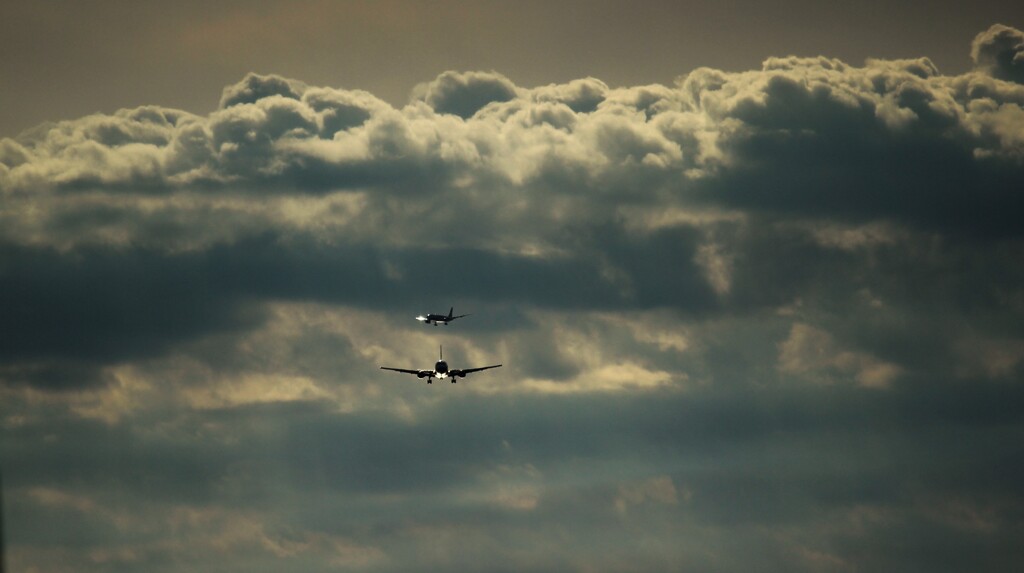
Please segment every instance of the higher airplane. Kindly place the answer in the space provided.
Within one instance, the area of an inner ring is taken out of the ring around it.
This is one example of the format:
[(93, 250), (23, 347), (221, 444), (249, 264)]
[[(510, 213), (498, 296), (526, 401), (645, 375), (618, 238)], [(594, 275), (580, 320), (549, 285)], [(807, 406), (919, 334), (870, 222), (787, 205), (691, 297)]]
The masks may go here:
[(445, 325), (450, 321), (470, 315), (468, 314), (453, 316), (454, 307), (451, 307), (448, 315), (428, 313), (427, 315), (421, 315), (414, 318), (419, 321), (436, 326), (439, 322)]
[(427, 378), (427, 383), (431, 384), (433, 379), (443, 379), (450, 378), (452, 383), (456, 383), (458, 378), (474, 372), (501, 367), (501, 364), (475, 368), (459, 369), (449, 369), (448, 365), (443, 358), (443, 347), (440, 350), (440, 359), (435, 364), (433, 370), (418, 370), (387, 367), (381, 366), (381, 369), (416, 375), (419, 378)]

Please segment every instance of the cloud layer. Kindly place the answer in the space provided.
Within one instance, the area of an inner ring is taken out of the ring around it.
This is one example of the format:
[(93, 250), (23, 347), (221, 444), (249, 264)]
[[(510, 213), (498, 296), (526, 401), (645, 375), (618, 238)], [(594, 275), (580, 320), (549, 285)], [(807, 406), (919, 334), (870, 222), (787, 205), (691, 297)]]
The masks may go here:
[[(1006, 570), (1021, 561), (1021, 421), (1024, 361), (1024, 76), (1024, 33), (997, 24), (974, 39), (972, 72), (946, 77), (928, 60), (869, 60), (859, 67), (831, 58), (770, 58), (756, 71), (693, 70), (672, 84), (613, 88), (596, 78), (526, 89), (497, 72), (447, 72), (415, 89), (407, 106), (397, 109), (367, 92), (312, 86), (294, 79), (251, 74), (224, 90), (218, 109), (206, 116), (152, 106), (43, 125), (0, 143), (0, 390), (11, 565), (20, 570), (332, 570), (592, 570), (813, 571), (878, 570)], [(501, 361), (503, 369), (434, 388), (377, 370), (377, 366), (429, 367), (440, 343), (457, 368)], [(445, 328), (425, 328), (410, 317), (453, 305), (474, 315)]]

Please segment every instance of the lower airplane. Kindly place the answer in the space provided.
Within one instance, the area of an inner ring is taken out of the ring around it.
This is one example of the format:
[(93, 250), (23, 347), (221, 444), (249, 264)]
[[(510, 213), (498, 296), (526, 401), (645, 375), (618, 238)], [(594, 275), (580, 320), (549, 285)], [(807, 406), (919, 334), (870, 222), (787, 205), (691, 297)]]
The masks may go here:
[(446, 325), (451, 321), (462, 317), (469, 316), (468, 314), (453, 316), (454, 307), (451, 307), (448, 315), (428, 313), (428, 314), (414, 317), (419, 321), (436, 326), (439, 323)]
[(452, 383), (456, 383), (458, 377), (465, 377), (467, 374), (484, 370), (501, 367), (501, 364), (475, 368), (459, 369), (449, 369), (448, 365), (443, 358), (443, 347), (440, 350), (440, 359), (436, 363), (433, 370), (420, 370), (395, 368), (380, 366), (381, 369), (404, 373), (413, 374), (420, 378), (427, 378), (427, 384), (432, 383), (433, 379), (443, 379), (450, 378)]

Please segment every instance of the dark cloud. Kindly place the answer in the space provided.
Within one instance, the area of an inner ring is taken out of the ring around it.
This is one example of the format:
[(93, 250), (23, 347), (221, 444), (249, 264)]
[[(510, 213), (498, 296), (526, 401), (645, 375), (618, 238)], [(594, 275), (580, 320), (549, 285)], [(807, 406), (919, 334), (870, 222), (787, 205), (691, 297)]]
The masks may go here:
[(608, 86), (603, 82), (595, 78), (587, 78), (574, 80), (564, 85), (553, 85), (546, 88), (540, 88), (535, 91), (535, 96), (538, 101), (552, 101), (564, 104), (576, 113), (587, 113), (595, 111), (600, 104), (606, 99), (610, 91)]
[(262, 99), (276, 95), (290, 99), (299, 100), (306, 88), (302, 83), (275, 75), (263, 75), (250, 73), (240, 82), (234, 85), (226, 87), (223, 91), (219, 108), (224, 109), (241, 104), (250, 104)]
[[(782, 392), (748, 388), (743, 397), (705, 391), (687, 397), (675, 395), (495, 399), (469, 396), (451, 397), (412, 423), (381, 415), (340, 415), (313, 404), (235, 409), (201, 414), (185, 424), (192, 438), (139, 437), (132, 424), (120, 429), (77, 423), (56, 443), (30, 454), (38, 435), (29, 428), (5, 436), (6, 442), (24, 444), (9, 482), (45, 508), (43, 513), (22, 502), (14, 510), (15, 521), (65, 519), (63, 539), (96, 548), (112, 537), (140, 548), (140, 560), (161, 559), (147, 543), (162, 536), (219, 534), (220, 521), (206, 521), (201, 506), (259, 519), (270, 539), (329, 534), (388, 549), (390, 571), (413, 564), (430, 568), (445, 563), (445, 556), (408, 551), (410, 526), (429, 530), (434, 543), (457, 551), (460, 542), (438, 532), (452, 527), (476, 534), (528, 570), (533, 567), (525, 553), (537, 540), (519, 538), (525, 530), (554, 534), (562, 527), (567, 559), (581, 559), (606, 529), (622, 535), (639, 527), (670, 539), (687, 530), (726, 553), (754, 543), (760, 552), (785, 554), (791, 541), (857, 564), (876, 559), (915, 563), (924, 558), (933, 537), (959, 539), (954, 556), (988, 547), (993, 571), (1015, 560), (1012, 527), (1019, 509), (1014, 484), (1020, 480), (1019, 448), (1002, 440), (1002, 421), (979, 419), (950, 428), (932, 400), (834, 388)], [(160, 520), (122, 536), (117, 507), (145, 507), (146, 514), (120, 518), (143, 522), (150, 513), (176, 514), (194, 507), (193, 519), (173, 525)], [(878, 538), (923, 539), (866, 559), (859, 552), (878, 548)], [(263, 562), (288, 563), (310, 550), (276, 555), (265, 543), (255, 545)], [(16, 543), (53, 543), (52, 531), (18, 531)], [(693, 557), (694, 547), (676, 546), (663, 557), (670, 562)], [(460, 567), (472, 570), (489, 557), (472, 554)], [(770, 570), (786, 570), (794, 557), (781, 558)], [(616, 543), (623, 556), (644, 554)], [(742, 570), (744, 561), (715, 568)], [(86, 526), (96, 532), (84, 540), (79, 532)], [(922, 418), (904, 409), (932, 413)], [(107, 444), (101, 453), (89, 445)]]
[(977, 35), (972, 43), (971, 56), (976, 66), (997, 78), (1024, 84), (1024, 34), (1019, 30), (1003, 25), (997, 24)]
[[(973, 122), (946, 89), (906, 72), (895, 73), (881, 65), (854, 72), (838, 62), (768, 63), (763, 82), (750, 85), (756, 90), (747, 92), (739, 88), (730, 116), (741, 119), (746, 127), (722, 143), (730, 160), (717, 177), (702, 181), (709, 198), (738, 206), (774, 212), (781, 210), (804, 216), (863, 221), (893, 219), (934, 229), (993, 235), (1017, 234), (1021, 228), (1010, 214), (1018, 209), (1021, 176), (1016, 159), (982, 158), (980, 143), (965, 133)], [(823, 78), (866, 75), (888, 92), (881, 97)], [(888, 113), (897, 113), (906, 119), (886, 119)]]
[(467, 120), (486, 105), (493, 102), (505, 102), (516, 98), (516, 87), (508, 78), (493, 72), (468, 72), (464, 73), (444, 72), (433, 81), (418, 87), (414, 95), (429, 105), (439, 113), (453, 114)]
[[(5, 362), (26, 365), (15, 367), (8, 381), (23, 381), (26, 375), (44, 387), (77, 387), (95, 381), (96, 375), (70, 376), (56, 373), (68, 371), (71, 364), (96, 366), (132, 357), (150, 356), (166, 349), (168, 345), (215, 330), (251, 325), (260, 313), (247, 311), (243, 302), (211, 282), (207, 260), (187, 257), (165, 257), (142, 251), (129, 253), (104, 250), (89, 250), (63, 256), (51, 250), (7, 246), (4, 250), (4, 268), (0, 276), (0, 290), (8, 304), (3, 305), (2, 355)], [(46, 366), (30, 366), (46, 360)]]
[[(585, 259), (549, 260), (491, 253), (473, 249), (391, 251), (367, 247), (323, 246), (310, 241), (263, 235), (201, 251), (176, 254), (144, 249), (80, 249), (64, 254), (48, 249), (7, 246), (4, 269), (0, 274), (0, 293), (8, 303), (3, 314), (3, 346), (0, 355), (16, 364), (31, 364), (39, 360), (75, 360), (96, 365), (156, 355), (181, 342), (221, 331), (252, 327), (264, 318), (256, 303), (263, 300), (325, 301), (387, 309), (423, 298), (437, 299), (474, 297), (482, 304), (517, 302), (545, 308), (601, 308), (674, 306), (697, 311), (714, 302), (699, 272), (688, 258), (693, 246), (668, 234), (658, 247), (665, 251), (640, 259), (633, 246), (609, 254), (625, 277), (622, 282), (602, 275), (602, 262)], [(52, 368), (19, 367), (11, 372), (10, 381), (24, 381), (27, 374), (37, 373), (39, 385), (75, 387), (96, 380), (95, 376), (54, 376)], [(674, 269), (651, 280), (641, 262), (671, 265)], [(449, 282), (423, 282), (439, 269), (450, 269)], [(388, 277), (388, 267), (400, 275)]]
[(312, 88), (304, 94), (303, 99), (315, 112), (323, 113), (321, 137), (330, 138), (336, 133), (362, 125), (371, 117), (374, 110), (384, 106), (382, 102), (367, 92), (343, 92), (332, 90)]

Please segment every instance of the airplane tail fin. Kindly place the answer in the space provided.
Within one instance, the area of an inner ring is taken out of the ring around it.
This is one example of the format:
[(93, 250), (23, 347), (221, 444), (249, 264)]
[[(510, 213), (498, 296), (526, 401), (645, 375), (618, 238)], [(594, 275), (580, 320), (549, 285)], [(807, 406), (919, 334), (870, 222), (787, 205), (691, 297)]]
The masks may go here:
[(443, 359), (443, 346), (439, 346), (439, 357), (442, 361)]
[(449, 319), (452, 318), (454, 309), (454, 307), (451, 307), (449, 313), (448, 312), (448, 317)]

